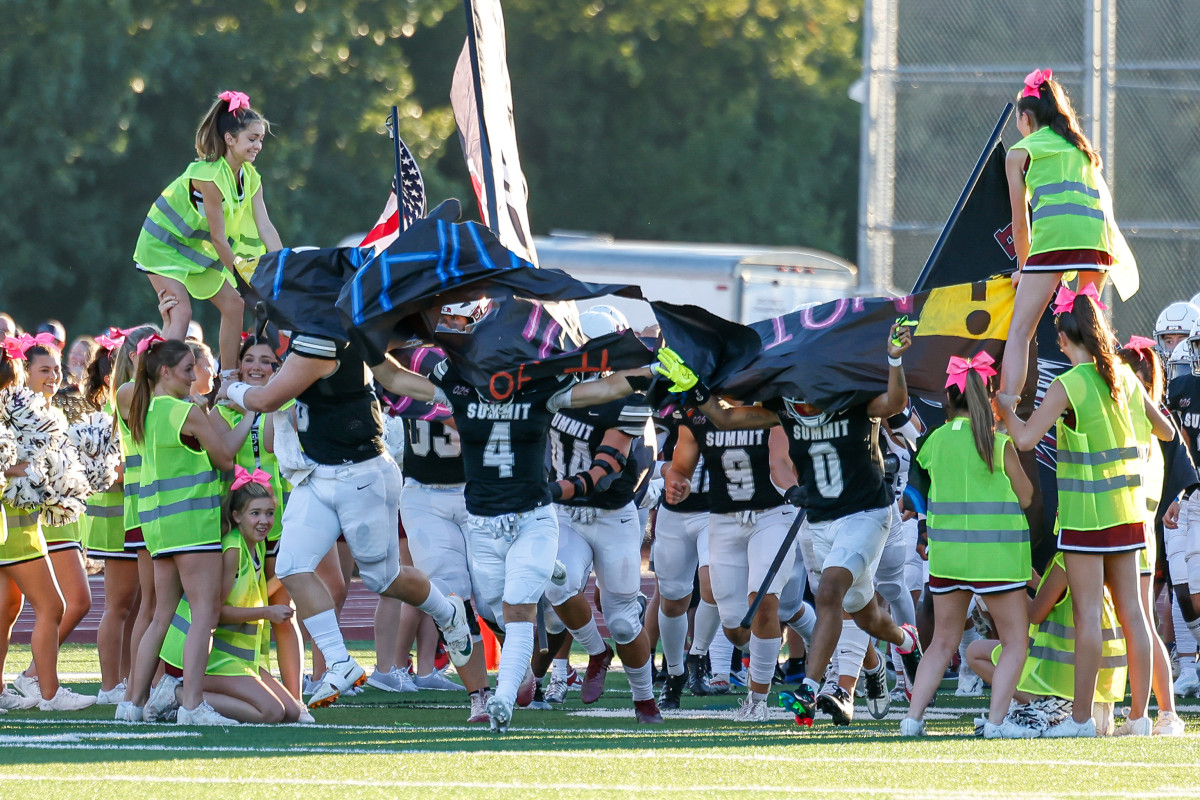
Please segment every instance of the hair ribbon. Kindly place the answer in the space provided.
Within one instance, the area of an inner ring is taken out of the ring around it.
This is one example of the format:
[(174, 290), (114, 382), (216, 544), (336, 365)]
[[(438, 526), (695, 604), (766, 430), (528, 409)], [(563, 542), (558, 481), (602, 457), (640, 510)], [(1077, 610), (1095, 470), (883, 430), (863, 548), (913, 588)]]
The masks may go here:
[(1021, 94), (1021, 98), (1028, 97), (1032, 97), (1036, 98), (1040, 97), (1040, 91), (1043, 84), (1052, 77), (1052, 69), (1046, 69), (1044, 70), (1036, 69), (1026, 76), (1024, 80), (1024, 87)]
[(948, 362), (946, 388), (956, 386), (960, 392), (965, 393), (968, 373), (972, 371), (977, 372), (986, 385), (987, 379), (998, 374), (992, 365), (996, 362), (986, 351), (982, 351), (973, 357), (965, 358), (957, 356), (951, 356)]
[(1157, 346), (1155, 341), (1146, 337), (1135, 335), (1130, 338), (1128, 343), (1124, 345), (1124, 349), (1132, 350), (1138, 354), (1139, 360), (1145, 360), (1146, 353), (1155, 350)]
[(232, 113), (242, 108), (250, 110), (250, 101), (248, 96), (241, 92), (228, 90), (223, 92), (219, 95), (219, 99), (226, 101), (228, 104), (228, 112)]
[(154, 344), (163, 343), (166, 341), (163, 337), (157, 334), (151, 334), (137, 343), (135, 350), (135, 354), (140, 356), (147, 352)]
[(231, 485), (231, 491), (235, 491), (250, 483), (254, 483), (262, 486), (271, 490), (271, 477), (268, 473), (261, 469), (256, 468), (252, 473), (239, 465), (235, 465), (234, 470), (234, 479)]
[(1101, 300), (1095, 284), (1089, 284), (1077, 294), (1065, 285), (1061, 285), (1054, 299), (1052, 314), (1068, 313), (1073, 311), (1077, 298), (1082, 297), (1091, 297), (1100, 311), (1109, 309)]

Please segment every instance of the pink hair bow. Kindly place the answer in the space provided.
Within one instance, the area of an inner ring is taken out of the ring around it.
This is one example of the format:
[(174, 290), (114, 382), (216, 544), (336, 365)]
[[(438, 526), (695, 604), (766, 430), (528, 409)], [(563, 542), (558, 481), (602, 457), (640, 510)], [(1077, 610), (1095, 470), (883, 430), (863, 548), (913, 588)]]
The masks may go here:
[(252, 473), (240, 466), (235, 465), (234, 470), (234, 479), (231, 486), (231, 491), (235, 491), (250, 483), (255, 483), (271, 490), (271, 478), (269, 473), (257, 468)]
[(23, 359), (26, 348), (20, 338), (6, 336), (3, 341), (2, 345), (5, 352), (9, 358), (14, 360)]
[(241, 108), (250, 109), (250, 101), (248, 96), (241, 92), (228, 90), (219, 94), (219, 99), (226, 101), (228, 104), (228, 110), (231, 114)]
[(1130, 338), (1129, 342), (1124, 345), (1124, 349), (1132, 350), (1138, 354), (1140, 360), (1145, 360), (1145, 353), (1156, 349), (1156, 342), (1150, 338), (1135, 335)]
[(162, 343), (166, 341), (164, 338), (157, 334), (151, 334), (137, 343), (135, 350), (136, 355), (142, 355), (149, 350), (151, 346), (157, 343)]
[(24, 359), (28, 350), (36, 346), (57, 350), (58, 346), (53, 334), (48, 332), (44, 332), (35, 336), (25, 333), (15, 338), (6, 336), (3, 346), (10, 358), (18, 359)]
[(1052, 70), (1048, 69), (1042, 70), (1036, 69), (1025, 77), (1021, 97), (1040, 97), (1040, 89), (1043, 84), (1052, 77)]
[(965, 393), (967, 376), (970, 371), (976, 371), (986, 384), (987, 379), (998, 374), (993, 367), (994, 360), (987, 352), (982, 351), (973, 357), (967, 358), (956, 356), (951, 356), (948, 363), (947, 370), (948, 376), (945, 387), (957, 386), (960, 392)]
[(1077, 297), (1091, 297), (1100, 310), (1107, 310), (1108, 308), (1101, 300), (1095, 284), (1089, 284), (1084, 289), (1077, 293), (1062, 284), (1059, 289), (1054, 299), (1052, 314), (1064, 313), (1073, 311)]
[(107, 351), (111, 352), (120, 348), (123, 344), (125, 340), (125, 332), (115, 327), (110, 327), (106, 334), (102, 334), (94, 338), (94, 341)]

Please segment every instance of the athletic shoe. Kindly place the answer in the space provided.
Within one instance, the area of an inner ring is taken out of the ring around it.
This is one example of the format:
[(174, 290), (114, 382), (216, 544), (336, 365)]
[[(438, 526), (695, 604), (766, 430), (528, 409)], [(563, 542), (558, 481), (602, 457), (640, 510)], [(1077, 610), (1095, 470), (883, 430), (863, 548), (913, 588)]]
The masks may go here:
[(1197, 670), (1189, 668), (1185, 664), (1174, 684), (1174, 692), (1177, 697), (1200, 696), (1200, 678), (1197, 674)]
[(813, 725), (813, 720), (816, 708), (816, 700), (810, 687), (806, 684), (803, 684), (794, 691), (781, 692), (779, 696), (779, 705), (786, 710), (793, 714), (798, 725), (810, 727)]
[(512, 707), (496, 695), (492, 695), (486, 702), (486, 709), (489, 719), (491, 731), (499, 733), (506, 733), (511, 720), (513, 711)]
[[(114, 718), (116, 721), (137, 722), (141, 722), (143, 709), (129, 701), (122, 701), (116, 706)], [(10, 691), (6, 689), (4, 695)]]
[(183, 683), (180, 679), (165, 673), (157, 685), (151, 691), (147, 702), (143, 708), (143, 722), (170, 721), (180, 706), (176, 698), (176, 689)]
[(535, 682), (533, 698), (528, 707), (533, 710), (551, 710), (552, 706), (546, 701), (543, 689), (541, 682)]
[(853, 700), (845, 688), (839, 685), (834, 687), (832, 691), (822, 691), (816, 698), (817, 708), (831, 716), (835, 725), (842, 726), (848, 726), (853, 719), (854, 711)]
[(733, 714), (733, 720), (737, 722), (767, 722), (769, 718), (765, 700), (754, 700), (748, 696), (743, 698), (739, 707)]
[(903, 717), (900, 722), (900, 735), (903, 737), (917, 737), (926, 735), (925, 721), (913, 719), (908, 717)]
[(463, 686), (450, 680), (441, 672), (434, 671), (429, 674), (424, 676), (415, 676), (411, 678), (413, 685), (420, 690), (449, 691), (461, 691)]
[(640, 724), (663, 724), (664, 720), (653, 698), (633, 702), (636, 721)]
[(319, 686), (321, 684), (312, 678), (312, 676), (306, 674), (302, 676), (302, 696), (307, 696), (313, 694)]
[(1090, 718), (1085, 723), (1079, 723), (1072, 718), (1068, 717), (1061, 722), (1048, 728), (1042, 735), (1045, 738), (1093, 738), (1097, 736), (1096, 722)]
[(1051, 724), (1046, 711), (1032, 704), (1021, 705), (1013, 703), (1005, 719), (1005, 723), (1011, 722), (1032, 732), (1028, 738), (1034, 738), (1040, 736)]
[(572, 688), (581, 687), (583, 683), (583, 679), (574, 667), (569, 667), (566, 680), (567, 682), (568, 688)]
[(891, 703), (899, 703), (908, 704), (908, 697), (903, 686), (903, 676), (900, 676), (895, 687), (892, 690), (889, 695), (889, 699)]
[(490, 718), (487, 709), (487, 702), (491, 695), (491, 693), (488, 689), (484, 689), (469, 695), (470, 705), (470, 714), (467, 721), (470, 724), (488, 723)]
[(526, 672), (519, 686), (516, 698), (516, 706), (523, 708), (528, 707), (534, 698), (535, 688), (535, 678), (532, 672), (531, 667), (527, 667)]
[(983, 737), (987, 739), (1018, 739), (1037, 738), (1041, 733), (1031, 728), (1021, 725), (1006, 717), (1000, 725), (993, 724), (989, 721), (984, 724)]
[(1115, 721), (1115, 708), (1114, 703), (1093, 702), (1092, 717), (1096, 721), (1097, 736), (1107, 736), (1114, 735)]
[(1144, 716), (1135, 720), (1129, 719), (1119, 728), (1114, 732), (1113, 736), (1148, 736), (1152, 735), (1152, 724), (1149, 716)]
[(678, 710), (681, 706), (681, 699), (682, 691), (687, 680), (686, 672), (678, 675), (669, 675), (661, 693), (658, 704), (660, 709), (669, 710)]
[(295, 724), (302, 725), (311, 725), (317, 722), (309, 710), (305, 707), (303, 708), (296, 721)]
[(96, 701), (95, 696), (81, 695), (64, 686), (60, 686), (55, 695), (49, 699), (43, 699), (37, 704), (40, 711), (77, 711), (92, 706)]
[(377, 667), (367, 680), (367, 685), (387, 692), (400, 693), (410, 693), (420, 691), (408, 670), (394, 666), (390, 671), (380, 671)]
[(1152, 732), (1153, 735), (1173, 736), (1183, 735), (1185, 728), (1184, 722), (1179, 718), (1175, 712), (1163, 711), (1159, 713)]
[(550, 581), (553, 585), (561, 587), (566, 584), (567, 576), (567, 570), (565, 566), (561, 561), (555, 560), (551, 574)]
[(704, 656), (697, 654), (687, 654), (685, 661), (685, 666), (687, 677), (687, 687), (692, 696), (711, 696), (713, 692), (706, 675), (706, 668)]
[(640, 628), (645, 626), (645, 619), (649, 601), (647, 596), (643, 592), (639, 591), (635, 598), (639, 609), (638, 614)]
[(903, 666), (906, 679), (905, 684), (906, 697), (911, 700), (911, 686), (914, 684), (922, 653), (917, 630), (912, 624), (901, 625), (901, 629), (909, 633), (913, 641), (912, 649), (907, 652), (897, 646), (897, 651), (901, 656)]
[(435, 652), (433, 668), (437, 671), (442, 672), (452, 664), (444, 643), (439, 639)]
[(590, 656), (581, 692), (581, 699), (584, 704), (593, 704), (601, 697), (604, 691), (604, 684), (606, 675), (614, 655), (613, 649), (606, 644), (604, 652), (600, 654)]
[(722, 695), (729, 694), (731, 690), (731, 682), (729, 674), (715, 674), (708, 679), (708, 684), (713, 693), (717, 695)]
[(207, 702), (203, 702), (194, 709), (190, 710), (181, 706), (178, 711), (176, 722), (180, 725), (205, 726), (224, 726), (222, 727), (241, 725), (239, 721), (224, 716), (211, 707)]
[(875, 671), (865, 671), (862, 683), (866, 690), (866, 706), (873, 719), (879, 720), (884, 718), (890, 709), (891, 701), (888, 692), (886, 671), (880, 658), (881, 663), (877, 667)]
[(126, 690), (126, 683), (120, 682), (112, 690), (100, 690), (97, 695), (96, 705), (117, 705), (122, 701)]
[[(14, 691), (10, 688), (6, 686), (0, 694), (0, 708), (5, 711), (12, 710), (22, 710), (31, 708), (37, 705), (41, 702), (40, 696), (36, 699), (29, 698)], [(140, 721), (141, 717), (139, 713), (136, 721)], [(117, 719), (121, 719), (118, 715)]]
[[(314, 688), (307, 704), (309, 708), (319, 708), (331, 705), (344, 693), (353, 687), (359, 686), (366, 682), (365, 672), (351, 656), (330, 666)], [(179, 712), (182, 716), (183, 709)]]
[(451, 662), (457, 667), (461, 667), (467, 664), (470, 659), (472, 650), (472, 637), (463, 600), (455, 594), (451, 594), (446, 598), (454, 608), (454, 614), (449, 624), (443, 629), (442, 633)]
[(564, 702), (570, 685), (568, 679), (558, 676), (552, 675), (547, 689), (544, 694), (546, 702), (552, 704), (560, 704)]
[(972, 671), (964, 671), (961, 667), (957, 679), (957, 687), (955, 692), (955, 696), (962, 697), (971, 697), (982, 696), (984, 692), (983, 679)]
[(744, 667), (741, 670), (733, 671), (729, 674), (729, 681), (731, 686), (748, 687), (749, 679), (748, 669)]
[(34, 700), (37, 705), (42, 699), (42, 695), (39, 680), (35, 677), (31, 677), (22, 672), (16, 676), (12, 683), (12, 688), (18, 693), (29, 699)]
[(1176, 646), (1173, 642), (1168, 649), (1169, 660), (1171, 664), (1173, 681), (1178, 679), (1181, 673), (1181, 660)]

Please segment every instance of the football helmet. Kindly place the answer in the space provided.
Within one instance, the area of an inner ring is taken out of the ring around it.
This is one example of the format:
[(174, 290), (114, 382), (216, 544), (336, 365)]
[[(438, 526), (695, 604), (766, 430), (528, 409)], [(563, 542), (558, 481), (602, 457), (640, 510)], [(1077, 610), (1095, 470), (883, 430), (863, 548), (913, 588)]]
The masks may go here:
[(818, 409), (803, 400), (788, 398), (783, 398), (783, 402), (788, 415), (806, 427), (815, 428), (825, 424), (833, 415)]
[(477, 300), (443, 305), (440, 312), (442, 315), (464, 317), (467, 321), (464, 330), (469, 332), (472, 327), (484, 319), (492, 309), (492, 301), (487, 298), (481, 298)]
[(579, 317), (581, 330), (589, 340), (629, 329), (629, 324), (624, 314), (617, 308), (607, 305), (598, 305), (585, 310)]
[(1192, 342), (1187, 339), (1178, 343), (1165, 363), (1166, 378), (1168, 382), (1181, 375), (1187, 374), (1189, 370), (1195, 370), (1192, 353)]
[(1189, 335), (1195, 323), (1200, 317), (1200, 309), (1191, 303), (1181, 301), (1172, 303), (1163, 309), (1158, 316), (1153, 333), (1160, 357), (1165, 361), (1169, 359), (1172, 354), (1172, 348), (1168, 347), (1163, 338), (1168, 335)]
[(1186, 345), (1185, 357), (1190, 363), (1191, 374), (1200, 376), (1200, 317), (1193, 324), (1186, 340), (1179, 344)]

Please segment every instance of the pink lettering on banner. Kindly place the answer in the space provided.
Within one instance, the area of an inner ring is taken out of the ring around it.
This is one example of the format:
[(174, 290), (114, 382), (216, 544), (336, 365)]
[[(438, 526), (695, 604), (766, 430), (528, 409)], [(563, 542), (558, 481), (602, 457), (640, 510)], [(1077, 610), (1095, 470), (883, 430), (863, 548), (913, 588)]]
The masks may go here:
[(560, 328), (559, 322), (552, 319), (543, 337), (542, 343), (539, 349), (539, 359), (543, 359), (547, 358), (553, 346), (555, 338)]
[(825, 319), (818, 323), (814, 319), (813, 314), (814, 308), (808, 308), (803, 310), (801, 316), (802, 322), (807, 329), (815, 330), (819, 330), (831, 327), (842, 319), (846, 312), (850, 304), (844, 299), (839, 299), (834, 304), (834, 308), (831, 314)]
[(792, 339), (794, 337), (789, 333), (787, 333), (782, 317), (776, 317), (771, 320), (773, 326), (774, 340), (771, 344), (767, 345), (764, 349), (768, 350)]
[(895, 309), (900, 313), (904, 314), (911, 313), (913, 309), (913, 295), (893, 299)]
[(536, 335), (542, 311), (541, 304), (534, 303), (529, 319), (522, 335), (528, 341), (532, 341)]

